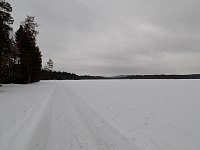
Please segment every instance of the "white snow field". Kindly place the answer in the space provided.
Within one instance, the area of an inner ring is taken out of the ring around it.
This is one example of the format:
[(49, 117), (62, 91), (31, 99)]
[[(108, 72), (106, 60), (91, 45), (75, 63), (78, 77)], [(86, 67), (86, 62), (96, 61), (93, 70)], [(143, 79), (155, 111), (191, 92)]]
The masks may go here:
[(39, 83), (27, 85), (3, 85), (0, 89), (0, 150), (200, 150), (200, 80), (92, 80), (85, 80), (83, 81), (43, 81)]

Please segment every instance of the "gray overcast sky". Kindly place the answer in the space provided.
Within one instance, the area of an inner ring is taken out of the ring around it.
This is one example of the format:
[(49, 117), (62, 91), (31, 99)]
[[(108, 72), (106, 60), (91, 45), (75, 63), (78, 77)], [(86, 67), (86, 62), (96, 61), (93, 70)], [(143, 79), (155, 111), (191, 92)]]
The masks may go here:
[(38, 45), (42, 52), (44, 63), (50, 58), (55, 62), (54, 69), (56, 70), (74, 72), (78, 74), (105, 75), (134, 74), (157, 74), (164, 73), (168, 74), (177, 73), (200, 73), (200, 0), (56, 0), (52, 1), (46, 0), (7, 0), (13, 6), (13, 16), (15, 20), (14, 26), (15, 30), (19, 27), (19, 23), (28, 15), (34, 15), (39, 26)]

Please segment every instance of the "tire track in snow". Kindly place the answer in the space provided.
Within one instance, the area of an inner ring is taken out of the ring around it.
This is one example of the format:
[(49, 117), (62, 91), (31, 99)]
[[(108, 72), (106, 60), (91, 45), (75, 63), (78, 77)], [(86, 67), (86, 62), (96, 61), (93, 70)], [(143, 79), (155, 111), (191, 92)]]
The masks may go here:
[(50, 131), (48, 139), (46, 150), (78, 150), (123, 150), (121, 149), (130, 150), (135, 150), (136, 148), (128, 142), (129, 141), (118, 132), (114, 129), (102, 118), (94, 111), (87, 105), (75, 94), (67, 88), (63, 86), (58, 86), (55, 90), (56, 91), (52, 96), (53, 103), (52, 112)]
[(1, 141), (4, 147), (0, 146), (0, 150), (124, 150), (137, 150), (134, 146), (129, 143), (127, 139), (114, 129), (102, 118), (98, 114), (82, 101), (80, 97), (79, 97), (68, 88), (59, 84), (54, 84), (52, 85), (46, 85), (52, 87), (47, 87), (45, 94), (41, 95), (40, 98), (35, 106), (29, 110), (22, 120), (9, 131), (12, 134), (9, 134), (5, 141)]
[(27, 111), (20, 121), (18, 121), (16, 125), (8, 131), (5, 134), (3, 139), (0, 143), (1, 143), (0, 149), (3, 150), (28, 150), (27, 146), (28, 147), (32, 141), (31, 141), (34, 134), (37, 130), (38, 126), (40, 123), (45, 117), (45, 113), (46, 109), (49, 104), (49, 102), (51, 95), (53, 91), (53, 87), (51, 85), (50, 87), (46, 87), (46, 91), (45, 94), (40, 95), (39, 98), (38, 103), (32, 108)]

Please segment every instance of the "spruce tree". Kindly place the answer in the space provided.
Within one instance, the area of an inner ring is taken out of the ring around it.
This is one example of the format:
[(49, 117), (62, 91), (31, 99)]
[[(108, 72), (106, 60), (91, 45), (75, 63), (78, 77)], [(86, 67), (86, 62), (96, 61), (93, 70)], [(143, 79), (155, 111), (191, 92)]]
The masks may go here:
[(12, 41), (10, 37), (10, 32), (11, 34), (12, 28), (9, 26), (14, 23), (12, 22), (14, 21), (12, 17), (11, 16), (12, 9), (11, 5), (7, 2), (0, 0), (0, 81), (1, 81), (7, 77), (9, 75), (5, 73), (8, 69), (10, 57), (12, 46)]
[(21, 82), (23, 83), (27, 83), (38, 82), (40, 79), (40, 73), (42, 65), (41, 53), (38, 46), (36, 44), (36, 37), (38, 33), (35, 28), (39, 26), (38, 25), (34, 20), (34, 17), (28, 16), (27, 17), (24, 22), (22, 22), (19, 29), (16, 33), (16, 44), (19, 51), (20, 65)]

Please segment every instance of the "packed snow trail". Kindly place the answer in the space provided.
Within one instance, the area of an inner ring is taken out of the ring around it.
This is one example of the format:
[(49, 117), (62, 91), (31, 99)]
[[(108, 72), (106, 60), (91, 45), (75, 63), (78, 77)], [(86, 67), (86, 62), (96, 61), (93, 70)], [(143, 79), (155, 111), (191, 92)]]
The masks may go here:
[(33, 84), (35, 85), (8, 85), (4, 87), (1, 89), (0, 106), (0, 150), (25, 150), (27, 145), (35, 131), (39, 123), (42, 119), (44, 110), (48, 104), (49, 102), (49, 97), (50, 97), (53, 90), (53, 86), (49, 84), (43, 85), (39, 85)]
[(43, 81), (39, 83), (27, 85), (3, 85), (0, 89), (0, 150), (199, 150), (200, 146), (200, 108), (200, 95), (199, 91), (200, 87), (200, 80), (86, 80), (82, 81)]
[[(128, 142), (129, 141), (116, 130), (111, 127), (107, 122), (92, 109), (81, 100), (82, 99), (66, 87), (56, 83), (52, 84), (43, 83), (38, 86), (36, 85), (29, 86), (29, 90), (34, 87), (32, 97), (23, 97), (23, 92), (26, 92), (26, 89), (16, 92), (18, 94), (15, 100), (4, 93), (3, 97), (8, 98), (5, 100), (1, 98), (1, 103), (0, 108), (7, 106), (14, 108), (6, 118), (0, 118), (0, 121), (6, 122), (7, 128), (4, 123), (0, 123), (0, 150), (67, 150), (123, 150), (121, 149), (130, 150), (135, 150), (136, 148)], [(1, 109), (0, 113), (3, 113), (5, 110)], [(24, 110), (19, 113), (15, 111), (19, 111)], [(23, 86), (17, 87), (22, 88)]]

